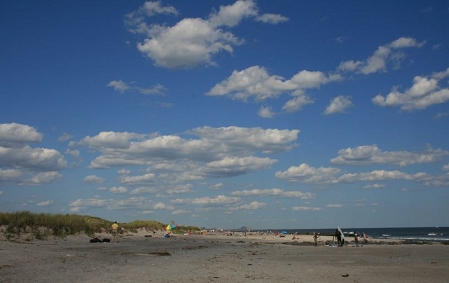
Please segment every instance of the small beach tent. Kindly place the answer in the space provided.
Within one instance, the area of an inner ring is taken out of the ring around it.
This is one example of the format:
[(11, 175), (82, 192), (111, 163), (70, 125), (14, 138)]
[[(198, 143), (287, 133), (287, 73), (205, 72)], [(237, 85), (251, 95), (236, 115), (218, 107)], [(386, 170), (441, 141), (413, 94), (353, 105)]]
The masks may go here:
[(174, 223), (176, 222), (172, 221), (170, 225), (169, 223), (165, 228), (166, 231), (169, 231), (176, 228), (178, 225)]

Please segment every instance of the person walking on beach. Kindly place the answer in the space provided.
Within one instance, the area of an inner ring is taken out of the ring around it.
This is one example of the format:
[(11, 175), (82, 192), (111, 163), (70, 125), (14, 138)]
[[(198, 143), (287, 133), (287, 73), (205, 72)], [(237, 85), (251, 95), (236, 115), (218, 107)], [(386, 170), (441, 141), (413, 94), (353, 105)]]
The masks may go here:
[(117, 242), (118, 234), (118, 230), (119, 226), (116, 221), (111, 225), (111, 229), (113, 237), (113, 241), (116, 242)]

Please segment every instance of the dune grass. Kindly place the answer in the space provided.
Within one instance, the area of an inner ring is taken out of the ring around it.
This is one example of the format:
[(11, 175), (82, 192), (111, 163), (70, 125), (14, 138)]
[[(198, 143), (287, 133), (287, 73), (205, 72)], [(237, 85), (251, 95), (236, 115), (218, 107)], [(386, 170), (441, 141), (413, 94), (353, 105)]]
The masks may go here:
[[(8, 213), (0, 212), (0, 226), (7, 226), (5, 233), (7, 238), (24, 233), (32, 233), (36, 239), (44, 239), (49, 236), (64, 237), (70, 235), (74, 235), (82, 233), (92, 236), (95, 232), (101, 232), (110, 228), (113, 222), (101, 218), (83, 215), (71, 214), (62, 214), (34, 213), (27, 211), (17, 211), (19, 212)], [(137, 220), (129, 223), (119, 223), (120, 227), (128, 231), (135, 232), (141, 228), (156, 231), (163, 230), (166, 225), (160, 222), (152, 220)], [(174, 233), (183, 233), (189, 230), (197, 231), (200, 228), (193, 226), (179, 226), (171, 231)]]

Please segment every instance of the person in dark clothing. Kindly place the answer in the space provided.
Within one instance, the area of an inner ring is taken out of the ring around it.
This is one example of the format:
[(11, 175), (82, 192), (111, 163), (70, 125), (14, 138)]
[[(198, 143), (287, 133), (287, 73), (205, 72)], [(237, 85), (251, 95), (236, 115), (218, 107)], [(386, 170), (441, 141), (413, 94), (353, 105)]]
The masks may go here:
[(341, 235), (338, 229), (337, 228), (335, 232), (335, 236), (337, 239), (337, 245), (340, 246), (342, 245), (341, 240)]

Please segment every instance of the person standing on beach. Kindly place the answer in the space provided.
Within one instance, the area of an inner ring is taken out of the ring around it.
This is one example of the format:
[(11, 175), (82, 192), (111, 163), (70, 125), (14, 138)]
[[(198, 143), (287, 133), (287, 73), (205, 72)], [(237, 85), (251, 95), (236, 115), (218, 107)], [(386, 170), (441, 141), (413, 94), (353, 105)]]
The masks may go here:
[(314, 245), (317, 246), (318, 235), (315, 231), (313, 237), (314, 241)]
[(357, 233), (357, 231), (355, 231), (354, 234), (354, 239), (356, 247), (360, 246), (359, 245), (359, 237)]
[(368, 237), (364, 231), (363, 234), (363, 239), (365, 244), (369, 243), (368, 242)]
[(118, 231), (119, 225), (118, 226), (117, 222), (115, 222), (111, 225), (111, 229), (113, 237), (113, 241), (116, 242), (117, 242), (118, 235)]
[(335, 236), (337, 239), (337, 245), (340, 246), (341, 246), (341, 235), (338, 229), (337, 228), (335, 232)]

